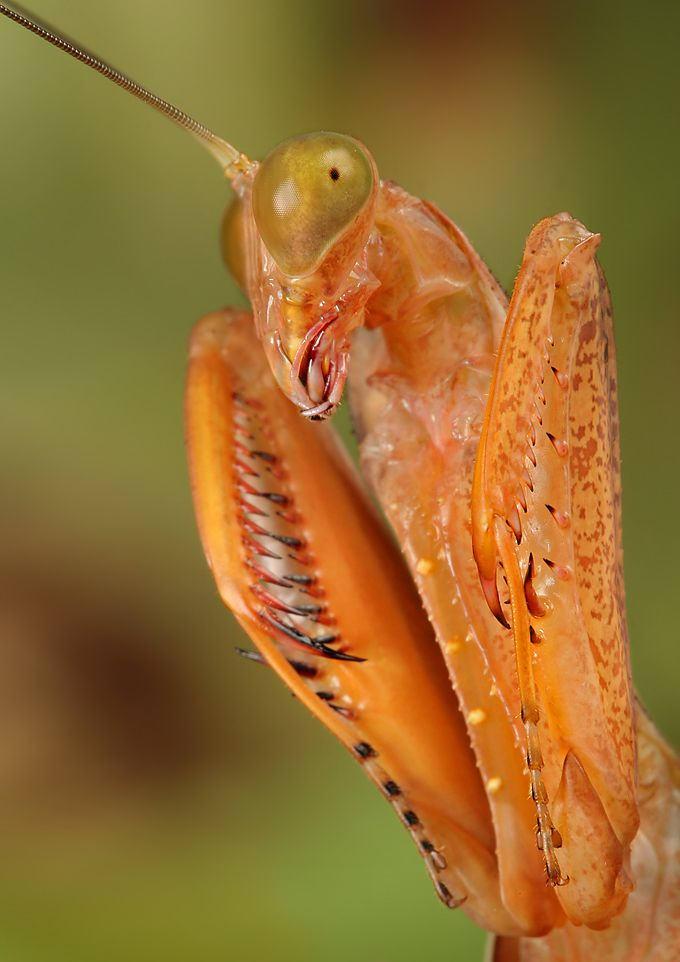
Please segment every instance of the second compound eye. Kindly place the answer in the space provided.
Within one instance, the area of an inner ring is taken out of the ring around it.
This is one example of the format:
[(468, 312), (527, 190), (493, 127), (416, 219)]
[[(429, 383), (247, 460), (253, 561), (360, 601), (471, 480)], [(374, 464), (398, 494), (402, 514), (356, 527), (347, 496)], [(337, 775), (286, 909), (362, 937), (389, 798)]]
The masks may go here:
[(281, 270), (289, 276), (305, 276), (312, 272), (332, 245), (351, 225), (374, 193), (375, 178), (373, 164), (365, 148), (352, 138), (341, 134), (321, 132), (293, 138), (280, 144), (263, 161), (256, 175), (253, 187), (253, 212), (262, 240)]

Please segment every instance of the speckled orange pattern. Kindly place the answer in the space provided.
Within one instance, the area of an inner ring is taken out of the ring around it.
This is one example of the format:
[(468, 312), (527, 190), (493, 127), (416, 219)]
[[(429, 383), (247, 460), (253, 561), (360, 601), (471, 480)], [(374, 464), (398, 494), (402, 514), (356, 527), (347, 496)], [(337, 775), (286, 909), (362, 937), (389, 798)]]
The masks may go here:
[[(499, 354), (480, 449), (473, 506), (478, 557), (483, 574), (493, 578), (498, 560), (492, 517), (501, 518), (512, 530), (518, 568), (524, 580), (532, 653), (525, 702), (531, 702), (533, 689), (539, 710), (538, 734), (544, 758), (544, 780), (548, 796), (563, 813), (568, 811), (575, 783), (563, 775), (567, 755), (574, 754), (576, 769), (584, 769), (582, 804), (594, 814), (579, 828), (572, 819), (569, 843), (559, 855), (562, 868), (573, 880), (559, 894), (568, 915), (584, 920), (583, 885), (599, 892), (600, 910), (590, 904), (584, 915), (594, 924), (622, 909), (631, 886), (628, 869), (629, 847), (637, 827), (633, 709), (621, 574), (619, 452), (610, 303), (606, 287), (594, 255), (599, 239), (565, 214), (539, 224), (529, 238)], [(596, 839), (610, 854), (603, 860)]]
[(622, 562), (620, 462), (615, 353), (610, 299), (603, 274), (597, 265), (591, 265), (589, 284), (584, 286), (581, 312), (593, 318), (581, 326), (573, 355), (569, 412), (569, 462), (571, 482), (574, 552), (574, 572), (598, 677), (613, 746), (622, 769), (631, 771), (634, 763), (634, 743), (630, 716), (631, 696)]

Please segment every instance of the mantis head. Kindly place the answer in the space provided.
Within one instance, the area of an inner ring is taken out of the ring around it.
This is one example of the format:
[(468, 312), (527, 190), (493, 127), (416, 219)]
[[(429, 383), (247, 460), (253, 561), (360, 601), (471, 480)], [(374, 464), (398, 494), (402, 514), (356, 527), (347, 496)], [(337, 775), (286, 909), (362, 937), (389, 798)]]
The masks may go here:
[(182, 110), (169, 103), (22, 8), (0, 3), (0, 13), (105, 77), (192, 134), (218, 162), (237, 193), (223, 224), (222, 248), (225, 261), (252, 301), (256, 328), (270, 366), (283, 393), (311, 419), (328, 418), (340, 401), (347, 372), (349, 332), (362, 321), (364, 304), (378, 283), (366, 266), (366, 245), (371, 232), (379, 183), (375, 163), (366, 148), (351, 136), (322, 132), (295, 137), (279, 145), (259, 164)]
[(223, 259), (252, 301), (256, 328), (270, 366), (283, 393), (310, 419), (330, 417), (340, 400), (346, 378), (350, 332), (362, 322), (364, 305), (377, 283), (366, 265), (366, 247), (373, 225), (379, 180), (374, 160), (363, 145), (351, 137), (338, 133), (320, 132), (293, 137), (277, 146), (260, 164), (254, 164), (233, 183), (237, 196), (225, 215), (222, 237)]

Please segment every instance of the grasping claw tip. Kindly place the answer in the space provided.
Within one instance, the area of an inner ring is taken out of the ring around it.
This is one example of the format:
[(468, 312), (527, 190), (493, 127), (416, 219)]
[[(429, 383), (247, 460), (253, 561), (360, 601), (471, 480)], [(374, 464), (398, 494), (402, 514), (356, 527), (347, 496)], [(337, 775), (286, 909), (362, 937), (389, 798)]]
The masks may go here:
[(366, 658), (358, 656), (354, 656), (347, 653), (331, 649), (325, 646), (318, 646), (314, 645), (314, 648), (325, 657), (336, 660), (346, 661), (356, 663), (364, 663)]
[[(288, 659), (288, 663), (301, 677), (314, 678), (318, 674), (318, 670), (313, 666), (306, 663), (295, 660)], [(241, 656), (248, 660), (269, 668), (269, 665), (265, 658), (258, 652), (245, 649), (239, 647), (235, 647), (235, 652)]]
[(448, 866), (447, 860), (442, 853), (435, 849), (430, 854), (431, 861), (435, 868), (439, 871), (444, 871)]
[(250, 451), (252, 458), (257, 458), (264, 461), (268, 463), (276, 463), (277, 457), (271, 453), (261, 450), (256, 450)]
[(330, 642), (337, 640), (337, 635), (328, 635), (320, 637), (311, 636), (285, 623), (272, 615), (270, 611), (261, 609), (258, 613), (262, 621), (287, 639), (315, 654), (331, 659), (359, 663), (366, 661), (367, 659), (328, 647)]
[(529, 558), (523, 584), (526, 603), (530, 615), (539, 618), (545, 615), (546, 612), (541, 600), (534, 586), (534, 580), (536, 572), (533, 554), (531, 551)]
[(316, 604), (301, 604), (295, 606), (296, 613), (303, 615), (314, 616), (320, 615), (324, 610), (323, 606)]
[(563, 389), (567, 389), (569, 385), (569, 376), (552, 365), (551, 369), (559, 385)]
[(318, 697), (328, 705), (328, 707), (341, 716), (347, 719), (352, 719), (354, 716), (352, 710), (342, 705), (337, 704), (332, 700), (336, 697), (334, 693), (322, 690), (318, 690), (316, 693)]
[(447, 886), (443, 883), (438, 883), (438, 889), (439, 893), (442, 899), (448, 904), (452, 897), (450, 891)]
[(459, 907), (467, 900), (467, 896), (454, 896), (443, 882), (438, 882), (437, 887), (438, 893), (441, 899), (448, 908), (454, 909)]
[(329, 702), (329, 707), (335, 712), (342, 717), (348, 720), (353, 720), (355, 716), (352, 710), (341, 705), (331, 702)]
[(558, 526), (563, 529), (567, 529), (570, 525), (570, 520), (568, 514), (550, 504), (546, 504), (545, 506), (552, 516)]
[(554, 573), (557, 578), (563, 581), (568, 581), (571, 577), (571, 571), (567, 566), (561, 565), (548, 558), (543, 559), (546, 564)]
[(377, 757), (377, 752), (368, 742), (360, 742), (354, 745), (354, 750), (359, 757), (363, 759)]
[(289, 660), (289, 663), (301, 677), (314, 678), (318, 675), (318, 669), (313, 666), (306, 663), (294, 660)]
[(308, 575), (296, 574), (289, 574), (284, 576), (285, 580), (294, 584), (308, 587), (314, 584), (316, 580), (314, 577)]
[(235, 647), (235, 652), (246, 659), (268, 667), (268, 663), (259, 652), (249, 650), (239, 647)]
[(520, 545), (522, 538), (522, 528), (519, 513), (516, 507), (512, 507), (508, 512), (507, 523), (510, 527), (515, 537), (516, 542)]
[(504, 628), (509, 629), (510, 625), (505, 616), (502, 609), (496, 578), (490, 579), (480, 577), (481, 585), (488, 605), (492, 613), (496, 619)]
[(550, 432), (546, 432), (548, 438), (552, 444), (556, 452), (560, 457), (564, 457), (568, 454), (569, 448), (568, 444), (565, 440), (558, 438)]
[(259, 492), (257, 491), (251, 496), (264, 498), (273, 503), (288, 507), (290, 501), (288, 497), (278, 492)]
[(570, 882), (570, 877), (562, 874), (558, 867), (556, 875), (551, 874), (547, 868), (546, 871), (546, 884), (554, 888), (557, 887), (562, 887)]

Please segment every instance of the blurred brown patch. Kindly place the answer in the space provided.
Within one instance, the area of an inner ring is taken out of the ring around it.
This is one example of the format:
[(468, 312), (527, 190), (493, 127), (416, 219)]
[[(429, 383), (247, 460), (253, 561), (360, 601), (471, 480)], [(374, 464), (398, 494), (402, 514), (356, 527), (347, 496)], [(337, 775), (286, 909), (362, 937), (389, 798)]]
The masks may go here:
[(110, 591), (105, 595), (55, 562), (46, 573), (44, 559), (0, 564), (0, 814), (4, 825), (35, 818), (46, 824), (79, 819), (143, 793), (154, 795), (175, 784), (185, 787), (220, 758), (219, 739), (199, 696), (200, 686), (169, 646), (153, 616), (133, 601), (120, 572), (111, 572)]
[(554, 15), (547, 5), (537, 3), (533, 0), (521, 0), (511, 5), (498, 0), (481, 4), (460, 0), (380, 0), (372, 4), (361, 6), (367, 25), (375, 30), (385, 42), (401, 37), (412, 46), (429, 45), (432, 50), (443, 48), (452, 51), (457, 47), (479, 44), (491, 36), (502, 36), (514, 45), (554, 19)]

